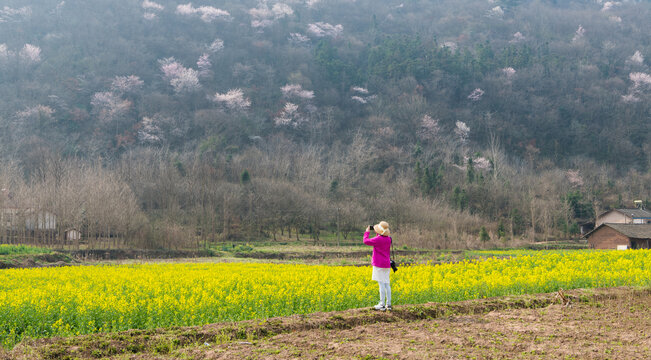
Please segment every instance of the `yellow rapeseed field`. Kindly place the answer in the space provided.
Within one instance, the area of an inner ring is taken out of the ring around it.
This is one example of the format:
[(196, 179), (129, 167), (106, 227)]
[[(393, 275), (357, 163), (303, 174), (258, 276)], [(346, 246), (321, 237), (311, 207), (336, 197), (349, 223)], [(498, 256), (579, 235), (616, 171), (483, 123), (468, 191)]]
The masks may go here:
[[(378, 300), (377, 283), (371, 281), (371, 267), (324, 266), (257, 263), (203, 263), (199, 264), (159, 264), (22, 269), (0, 270), (0, 343), (8, 348), (26, 336), (40, 337), (183, 325), (199, 325), (213, 322), (272, 317), (293, 314), (347, 309), (372, 305)], [(646, 286), (651, 285), (651, 250), (630, 251), (569, 251), (541, 252), (504, 259), (491, 258), (479, 261), (467, 261), (451, 264), (404, 266), (391, 276), (394, 304), (453, 301), (511, 294), (550, 292), (560, 289), (621, 286), (625, 285)]]

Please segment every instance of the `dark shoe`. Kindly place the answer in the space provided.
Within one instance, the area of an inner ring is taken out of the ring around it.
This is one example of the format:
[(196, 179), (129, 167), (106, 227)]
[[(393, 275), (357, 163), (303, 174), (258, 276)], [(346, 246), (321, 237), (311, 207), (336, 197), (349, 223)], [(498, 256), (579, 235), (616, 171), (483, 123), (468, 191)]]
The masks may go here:
[(391, 305), (387, 305), (386, 307), (385, 305), (385, 311), (392, 311), (392, 307)]

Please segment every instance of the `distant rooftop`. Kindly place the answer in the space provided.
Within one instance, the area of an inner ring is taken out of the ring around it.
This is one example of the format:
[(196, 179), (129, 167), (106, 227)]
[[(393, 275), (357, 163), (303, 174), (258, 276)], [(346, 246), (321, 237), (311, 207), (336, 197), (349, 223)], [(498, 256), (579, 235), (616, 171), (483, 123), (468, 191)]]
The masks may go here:
[(634, 218), (646, 218), (651, 219), (651, 212), (648, 211), (643, 209), (636, 208), (634, 209), (615, 209), (615, 210), (628, 216)]

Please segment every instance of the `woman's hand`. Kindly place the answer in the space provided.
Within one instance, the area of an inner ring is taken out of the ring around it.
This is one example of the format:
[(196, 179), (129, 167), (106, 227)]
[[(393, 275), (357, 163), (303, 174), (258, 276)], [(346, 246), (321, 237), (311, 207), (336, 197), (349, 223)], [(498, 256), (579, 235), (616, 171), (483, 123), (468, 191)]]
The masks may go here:
[(369, 225), (366, 230), (368, 232), (370, 232), (372, 230), (372, 226)]

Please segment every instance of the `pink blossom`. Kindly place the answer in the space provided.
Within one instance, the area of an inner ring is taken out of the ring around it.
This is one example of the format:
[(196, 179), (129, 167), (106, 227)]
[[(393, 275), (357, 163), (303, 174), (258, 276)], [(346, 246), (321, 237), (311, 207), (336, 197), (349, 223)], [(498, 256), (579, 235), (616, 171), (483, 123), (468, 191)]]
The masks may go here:
[(289, 5), (282, 3), (275, 3), (272, 8), (272, 12), (274, 15), (275, 19), (279, 19), (284, 17), (293, 15), (294, 11), (293, 10)]
[(326, 36), (335, 38), (341, 35), (343, 31), (343, 25), (339, 24), (338, 25), (334, 25), (327, 23), (322, 22), (313, 23), (308, 25), (308, 32), (317, 37), (326, 37)]
[(456, 123), (456, 127), (454, 131), (459, 137), (462, 144), (466, 143), (468, 139), (470, 131), (470, 129), (466, 124), (466, 123), (461, 121), (457, 121)]
[(430, 116), (426, 114), (422, 117), (421, 122), (420, 128), (417, 133), (418, 137), (423, 140), (432, 140), (436, 138), (440, 132), (439, 121), (438, 119), (434, 119)]
[(473, 90), (473, 91), (467, 98), (471, 100), (472, 101), (477, 101), (481, 99), (484, 94), (484, 92), (481, 88), (477, 88)]
[(289, 5), (282, 3), (275, 3), (270, 10), (267, 4), (261, 2), (257, 8), (248, 9), (249, 14), (252, 18), (251, 22), (251, 26), (255, 28), (262, 28), (267, 27), (272, 25), (275, 21), (284, 17), (293, 15), (294, 11)]
[(304, 99), (314, 99), (314, 91), (304, 90), (300, 84), (288, 84), (280, 88), (284, 97), (288, 98), (293, 97)]
[(179, 63), (172, 57), (167, 58), (157, 61), (159, 62), (161, 71), (163, 72), (166, 79), (170, 80), (178, 76), (181, 72), (184, 67)]
[(585, 183), (580, 175), (579, 170), (567, 170), (566, 175), (570, 183), (574, 186), (581, 186)]
[(116, 116), (129, 110), (132, 104), (130, 101), (122, 99), (116, 94), (112, 92), (99, 92), (94, 94), (91, 100), (91, 105), (93, 106), (93, 110), (99, 115), (101, 120), (105, 122), (110, 121)]
[(155, 2), (148, 0), (144, 0), (141, 5), (143, 9), (156, 11), (160, 11), (164, 9), (164, 6), (161, 5)]
[(25, 44), (19, 54), (22, 59), (29, 63), (36, 63), (41, 61), (41, 55), (40, 57), (41, 49), (37, 46), (36, 46), (29, 44)]
[(250, 107), (251, 103), (249, 99), (244, 97), (243, 89), (232, 89), (225, 93), (224, 94), (216, 93), (212, 99), (213, 101), (218, 102), (224, 103), (225, 106), (231, 109), (243, 110)]
[[(477, 169), (482, 170), (489, 171), (493, 168), (492, 167), (491, 161), (484, 157), (479, 157), (471, 160), (474, 168)], [(466, 157), (466, 163), (468, 159)]]
[(128, 76), (116, 76), (113, 80), (111, 86), (111, 90), (118, 93), (127, 93), (139, 90), (145, 84), (139, 77), (134, 75)]

